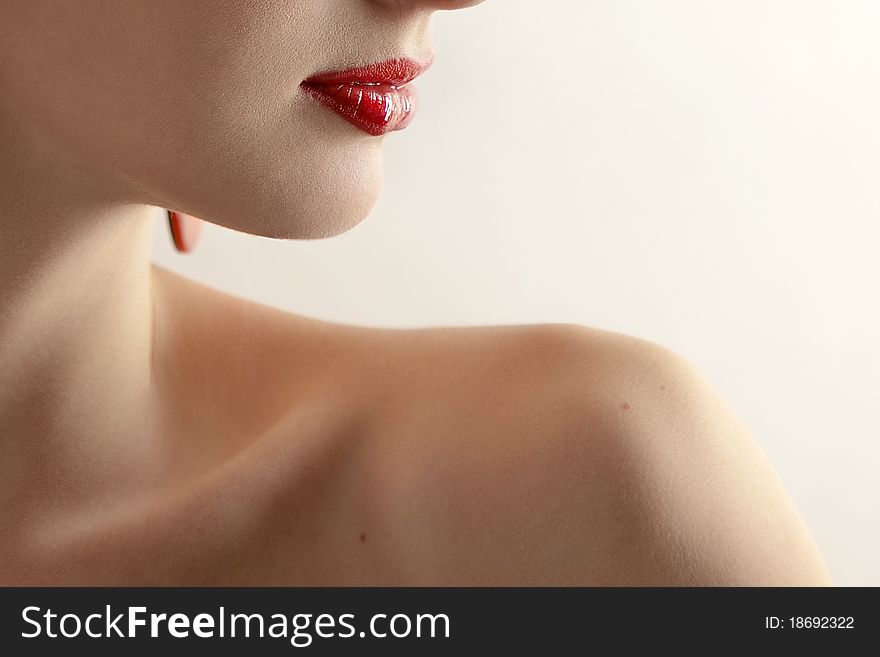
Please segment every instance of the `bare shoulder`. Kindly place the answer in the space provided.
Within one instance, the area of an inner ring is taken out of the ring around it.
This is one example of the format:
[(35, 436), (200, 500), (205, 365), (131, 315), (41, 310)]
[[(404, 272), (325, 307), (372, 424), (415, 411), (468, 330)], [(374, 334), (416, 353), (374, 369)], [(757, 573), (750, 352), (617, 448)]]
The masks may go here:
[(383, 510), (397, 534), (391, 544), (402, 555), (420, 555), (404, 579), (426, 583), (544, 584), (787, 585), (831, 583), (817, 549), (767, 457), (736, 414), (691, 362), (661, 345), (628, 336), (572, 324), (442, 329), (399, 334), (400, 355), (383, 397), (383, 469), (391, 475), (383, 488)]
[[(167, 331), (192, 354), (205, 354), (206, 365), (194, 367), (217, 397), (252, 400), (235, 413), (237, 426), (274, 428), (254, 443), (253, 474), (236, 469), (230, 492), (257, 480), (285, 512), (280, 516), (256, 505), (254, 513), (266, 518), (261, 549), (270, 547), (282, 570), (260, 576), (318, 583), (441, 584), (830, 584), (818, 550), (768, 459), (736, 414), (692, 363), (663, 346), (633, 337), (572, 324), (403, 329), (363, 328), (291, 315), (176, 282), (164, 294), (180, 296), (179, 307), (203, 308)], [(268, 463), (278, 474), (278, 489), (266, 489)]]

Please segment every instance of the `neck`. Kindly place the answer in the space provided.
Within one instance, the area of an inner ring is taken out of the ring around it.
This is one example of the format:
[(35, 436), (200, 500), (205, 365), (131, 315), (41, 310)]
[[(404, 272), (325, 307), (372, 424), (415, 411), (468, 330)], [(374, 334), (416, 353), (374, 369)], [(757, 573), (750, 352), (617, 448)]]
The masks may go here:
[(152, 379), (153, 304), (150, 256), (151, 228), (157, 209), (147, 205), (132, 205), (96, 183), (102, 178), (94, 172), (71, 166), (32, 131), (18, 130), (0, 120), (0, 140), (4, 145), (0, 159), (0, 451), (0, 509), (21, 492), (26, 481), (29, 494), (38, 494), (42, 486), (61, 486), (75, 480), (79, 491), (90, 477), (113, 485), (106, 469), (125, 451), (133, 461), (146, 446), (140, 439), (154, 402)]

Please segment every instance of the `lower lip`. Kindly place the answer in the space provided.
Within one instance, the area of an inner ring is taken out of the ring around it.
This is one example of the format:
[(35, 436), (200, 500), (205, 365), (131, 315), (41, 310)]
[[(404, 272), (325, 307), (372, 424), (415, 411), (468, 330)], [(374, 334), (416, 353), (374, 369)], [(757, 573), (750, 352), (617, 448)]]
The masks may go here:
[(375, 136), (383, 135), (389, 132), (402, 130), (411, 122), (416, 108), (416, 91), (408, 85), (398, 86), (384, 83), (372, 84), (339, 83), (333, 84), (307, 83), (303, 82), (301, 87), (323, 105), (336, 113), (349, 123), (369, 134)]

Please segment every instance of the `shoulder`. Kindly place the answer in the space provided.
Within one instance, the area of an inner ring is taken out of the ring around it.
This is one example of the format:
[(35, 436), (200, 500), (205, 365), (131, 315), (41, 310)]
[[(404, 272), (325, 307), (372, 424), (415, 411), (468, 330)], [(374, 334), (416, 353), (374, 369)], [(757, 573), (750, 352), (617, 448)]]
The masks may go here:
[(816, 547), (768, 459), (729, 405), (690, 361), (658, 343), (572, 324), (545, 325), (457, 329), (421, 334), (421, 348), (409, 351), (410, 383), (390, 397), (401, 403), (389, 457), (391, 512), (405, 531), (406, 549), (423, 555), (416, 578), (426, 583), (547, 584), (828, 584), (828, 576)]
[(180, 283), (180, 306), (201, 308), (198, 321), (180, 322), (181, 343), (190, 331), (200, 342), (212, 336), (204, 327), (223, 326), (223, 349), (233, 335), (246, 347), (246, 367), (237, 368), (237, 377), (214, 377), (231, 388), (226, 398), (252, 399), (255, 390), (270, 390), (278, 408), (295, 407), (274, 425), (279, 441), (260, 440), (275, 455), (291, 450), (291, 463), (311, 462), (282, 478), (292, 500), (320, 499), (339, 513), (294, 514), (317, 524), (314, 535), (337, 534), (339, 521), (357, 510), (355, 537), (369, 533), (368, 543), (352, 540), (361, 557), (345, 559), (347, 579), (357, 579), (356, 566), (367, 558), (382, 582), (441, 584), (797, 584), (830, 583), (820, 555), (773, 468), (743, 423), (692, 363), (665, 347), (637, 338), (572, 324), (412, 329), (370, 329), (294, 316), (199, 289), (203, 306), (190, 301), (196, 294)]

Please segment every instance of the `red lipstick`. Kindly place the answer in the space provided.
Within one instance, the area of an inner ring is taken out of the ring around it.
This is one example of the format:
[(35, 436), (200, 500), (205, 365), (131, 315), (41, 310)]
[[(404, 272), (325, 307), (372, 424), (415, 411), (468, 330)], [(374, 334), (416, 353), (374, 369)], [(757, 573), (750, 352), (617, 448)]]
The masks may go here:
[(315, 99), (353, 125), (371, 135), (377, 136), (405, 128), (412, 120), (416, 106), (416, 91), (407, 85), (430, 66), (431, 62), (420, 63), (408, 58), (398, 58), (351, 69), (321, 73), (311, 76), (299, 85)]

